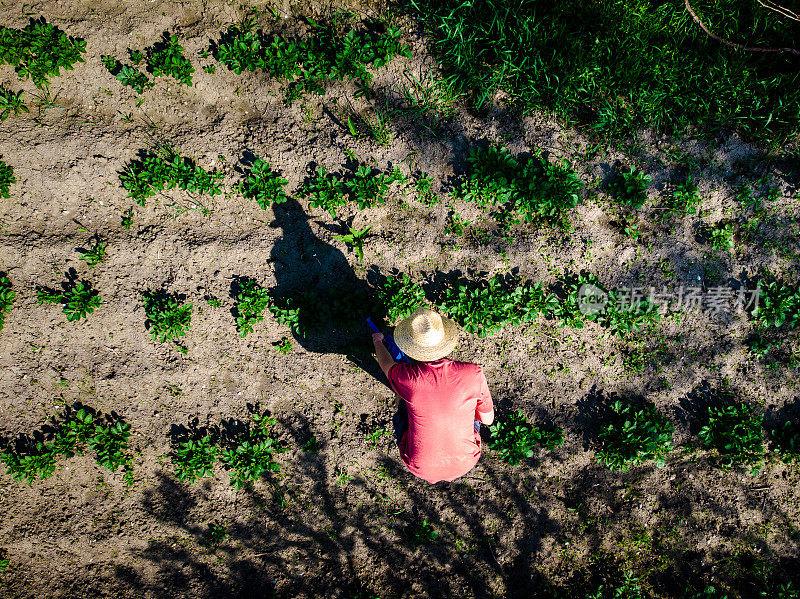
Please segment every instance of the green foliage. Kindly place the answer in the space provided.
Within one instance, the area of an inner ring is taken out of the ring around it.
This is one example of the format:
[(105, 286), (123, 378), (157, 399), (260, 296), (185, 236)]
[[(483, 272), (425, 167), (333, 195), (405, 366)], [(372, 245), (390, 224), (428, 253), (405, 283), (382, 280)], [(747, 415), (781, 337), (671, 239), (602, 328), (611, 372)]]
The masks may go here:
[(13, 111), (14, 116), (18, 116), (21, 112), (29, 113), (29, 109), (24, 103), (22, 99), (25, 92), (21, 90), (15, 93), (0, 86), (0, 122), (5, 121)]
[(288, 198), (283, 189), (288, 183), (287, 179), (280, 177), (279, 173), (271, 170), (269, 163), (257, 157), (246, 179), (239, 185), (244, 197), (255, 201), (263, 209), (267, 209), (274, 204), (280, 204), (286, 202)]
[(800, 426), (791, 421), (785, 421), (783, 424), (770, 430), (769, 435), (773, 445), (773, 450), (783, 461), (790, 462), (800, 461)]
[(92, 288), (91, 283), (84, 281), (80, 281), (68, 273), (67, 281), (62, 284), (62, 291), (41, 287), (37, 288), (37, 295), (39, 303), (60, 303), (68, 321), (75, 321), (92, 313), (94, 309), (103, 303), (98, 291)]
[(145, 49), (148, 69), (155, 77), (163, 75), (171, 76), (182, 85), (192, 86), (192, 74), (195, 70), (190, 61), (183, 56), (183, 48), (178, 42), (178, 37), (174, 35), (169, 36), (165, 34), (162, 40), (154, 45)]
[(643, 599), (644, 596), (638, 578), (634, 576), (631, 572), (626, 572), (621, 582), (616, 584), (604, 584), (599, 586), (596, 591), (587, 593), (584, 599)]
[(237, 328), (240, 336), (245, 337), (248, 333), (253, 331), (253, 324), (262, 321), (264, 317), (263, 311), (270, 303), (269, 291), (250, 279), (245, 279), (239, 282), (237, 296), (236, 294), (237, 303), (235, 307)]
[(635, 169), (627, 169), (617, 168), (607, 186), (608, 191), (619, 204), (633, 208), (640, 208), (647, 201), (646, 189), (651, 180), (650, 176), (642, 172)]
[(508, 325), (516, 325), (533, 320), (541, 314), (546, 314), (555, 308), (557, 300), (553, 295), (546, 292), (541, 283), (523, 282), (513, 278), (496, 275), (487, 280), (467, 282), (459, 281), (447, 288), (444, 299), (439, 306), (443, 311), (463, 326), (466, 332), (472, 332), (484, 337)]
[(599, 320), (601, 324), (609, 328), (611, 332), (622, 338), (631, 333), (652, 329), (661, 318), (658, 306), (646, 299), (621, 304), (618, 290), (609, 294), (609, 302), (604, 312), (599, 315)]
[(430, 176), (425, 173), (420, 173), (415, 184), (415, 187), (419, 201), (427, 205), (434, 205), (440, 202), (438, 196), (434, 193), (432, 188), (433, 180)]
[(147, 88), (153, 87), (154, 83), (150, 81), (147, 75), (128, 65), (124, 65), (113, 56), (103, 55), (101, 58), (104, 65), (109, 72), (124, 85), (132, 88), (136, 93), (141, 94)]
[(278, 349), (282, 354), (286, 355), (290, 353), (292, 348), (292, 343), (290, 339), (284, 337), (284, 338), (279, 341), (273, 343), (272, 345)]
[(106, 252), (107, 242), (96, 236), (95, 236), (94, 241), (89, 250), (83, 250), (80, 259), (86, 262), (90, 268), (104, 261), (106, 257)]
[(376, 292), (379, 300), (385, 310), (386, 316), (390, 323), (395, 323), (409, 316), (418, 308), (425, 305), (426, 299), (424, 290), (407, 275), (403, 274), (400, 278), (388, 276), (386, 281), (377, 288)]
[(178, 187), (184, 191), (217, 195), (222, 193), (220, 181), (225, 175), (214, 170), (209, 172), (195, 165), (191, 159), (179, 156), (171, 148), (159, 148), (158, 151), (141, 150), (141, 159), (130, 161), (120, 175), (121, 183), (128, 193), (139, 205), (144, 206), (146, 199), (163, 190)]
[(706, 228), (709, 240), (713, 248), (719, 250), (728, 250), (733, 249), (734, 245), (733, 238), (734, 230), (734, 225), (731, 223), (720, 223), (715, 226), (709, 226)]
[(517, 465), (523, 458), (532, 457), (537, 445), (549, 449), (553, 449), (563, 444), (564, 440), (564, 434), (562, 429), (556, 426), (546, 427), (540, 427), (530, 424), (520, 410), (488, 427), (492, 434), (488, 445), (492, 450), (497, 451), (502, 458), (512, 465)]
[(13, 167), (0, 159), (0, 198), (10, 198), (10, 186), (16, 182), (16, 180), (13, 174)]
[(122, 216), (121, 223), (126, 230), (130, 229), (133, 223), (133, 209), (134, 208), (130, 207), (124, 211)]
[(4, 63), (13, 65), (18, 76), (23, 79), (30, 77), (39, 90), (50, 84), (47, 77), (60, 75), (60, 69), (72, 70), (75, 63), (84, 62), (82, 56), (85, 52), (86, 41), (69, 37), (57, 27), (46, 22), (45, 17), (35, 20), (31, 18), (28, 25), (21, 30), (12, 29), (0, 26), (0, 64)]
[(422, 545), (434, 542), (439, 536), (439, 532), (425, 516), (420, 523), (411, 523), (405, 527), (405, 533), (408, 539), (415, 545)]
[(104, 426), (97, 424), (93, 434), (87, 441), (88, 447), (95, 451), (98, 464), (112, 471), (127, 464), (128, 460), (125, 453), (127, 449), (130, 435), (130, 424), (119, 421)]
[(36, 442), (33, 446), (20, 453), (9, 451), (5, 451), (0, 454), (0, 458), (14, 479), (19, 481), (26, 480), (29, 485), (38, 478), (43, 479), (50, 477), (54, 473), (57, 454), (52, 443)]
[(11, 310), (16, 294), (12, 287), (11, 281), (5, 273), (0, 273), (0, 331), (2, 331), (4, 325), (6, 314)]
[(300, 197), (310, 197), (309, 204), (311, 207), (320, 208), (329, 212), (332, 217), (336, 217), (336, 213), (338, 208), (345, 205), (347, 201), (345, 195), (346, 189), (342, 180), (337, 174), (332, 173), (328, 174), (325, 168), (321, 166), (316, 169), (316, 174), (307, 178), (304, 182), (299, 192)]
[(723, 465), (728, 466), (743, 464), (752, 464), (761, 460), (763, 456), (763, 445), (761, 420), (754, 412), (753, 407), (741, 402), (722, 406), (709, 406), (707, 413), (707, 421), (700, 431), (699, 436), (703, 444), (707, 448), (716, 450), (720, 456)]
[(177, 343), (179, 337), (185, 336), (191, 327), (192, 303), (184, 303), (173, 295), (168, 295), (163, 292), (145, 292), (143, 295), (145, 311), (152, 339), (163, 343), (169, 340)]
[(372, 226), (368, 226), (361, 230), (357, 230), (349, 228), (349, 234), (339, 235), (335, 235), (334, 239), (341, 241), (353, 248), (359, 262), (363, 259), (363, 244)]
[(304, 336), (305, 331), (301, 321), (301, 308), (293, 297), (282, 297), (280, 298), (274, 298), (268, 307), (278, 323), (285, 325), (291, 329), (296, 335)]
[(665, 456), (672, 448), (673, 425), (650, 402), (637, 406), (632, 403), (617, 400), (610, 406), (609, 419), (603, 425), (599, 436), (601, 448), (596, 454), (597, 459), (613, 470), (626, 471), (631, 467), (652, 459), (660, 467), (664, 465)]
[(366, 23), (370, 31), (364, 32), (349, 31), (342, 35), (338, 34), (335, 24), (322, 25), (310, 20), (311, 36), (305, 39), (285, 38), (280, 35), (265, 36), (261, 31), (253, 31), (251, 22), (241, 27), (231, 26), (213, 48), (214, 57), (238, 74), (245, 70), (254, 71), (260, 68), (274, 77), (290, 80), (292, 84), (287, 93), (287, 101), (292, 101), (307, 92), (323, 94), (325, 82), (342, 79), (346, 77), (356, 80), (363, 91), (372, 80), (372, 74), (365, 68), (369, 65), (378, 68), (382, 67), (396, 54), (410, 56), (410, 50), (399, 43), (400, 29), (394, 26), (388, 26), (383, 34), (376, 31), (383, 26), (378, 23)]
[(219, 448), (213, 444), (211, 437), (207, 435), (195, 440), (190, 439), (184, 442), (179, 443), (173, 454), (173, 460), (176, 474), (179, 480), (193, 483), (196, 479), (211, 475), (217, 458), (220, 452)]
[(769, 278), (759, 283), (759, 289), (758, 304), (752, 309), (751, 314), (764, 326), (777, 328), (786, 325), (793, 330), (800, 322), (800, 289), (783, 284), (777, 280)]
[(231, 448), (222, 451), (221, 458), (230, 471), (230, 484), (238, 489), (244, 487), (261, 478), (268, 471), (278, 472), (280, 467), (274, 460), (273, 455), (282, 451), (280, 445), (270, 434), (270, 427), (276, 423), (272, 418), (255, 415), (253, 421), (246, 434), (235, 440)]
[(698, 189), (691, 176), (687, 176), (685, 181), (675, 186), (670, 196), (665, 202), (666, 207), (673, 215), (682, 216), (692, 215), (697, 213), (697, 206), (701, 203), (702, 199), (698, 193)]
[(404, 182), (406, 178), (397, 167), (390, 172), (384, 173), (364, 165), (358, 165), (355, 171), (348, 177), (338, 173), (327, 173), (326, 169), (321, 166), (317, 168), (316, 173), (306, 178), (299, 192), (300, 197), (310, 197), (309, 203), (311, 207), (324, 209), (329, 212), (331, 216), (336, 217), (338, 208), (346, 205), (348, 197), (358, 205), (359, 209), (363, 209), (383, 204), (386, 200), (386, 195), (391, 184), (398, 181)]
[(483, 205), (504, 204), (507, 211), (515, 210), (527, 222), (563, 223), (567, 212), (581, 201), (580, 194), (582, 183), (567, 161), (555, 165), (537, 153), (524, 161), (518, 156), (514, 156), (504, 147), (490, 146), (484, 149), (473, 148), (468, 156), (469, 174), (459, 193), (465, 199)]

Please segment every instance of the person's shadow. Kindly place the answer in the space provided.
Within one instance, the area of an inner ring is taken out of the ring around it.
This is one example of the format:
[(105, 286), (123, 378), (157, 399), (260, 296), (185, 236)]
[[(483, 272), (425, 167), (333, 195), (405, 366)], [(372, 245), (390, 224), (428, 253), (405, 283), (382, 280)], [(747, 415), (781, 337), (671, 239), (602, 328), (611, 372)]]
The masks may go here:
[(275, 270), (276, 284), (270, 291), (274, 303), (281, 311), (277, 317), (286, 324), (296, 342), (309, 352), (343, 354), (377, 378), (382, 378), (382, 373), (371, 355), (373, 351), (370, 332), (365, 320), (369, 316), (381, 318), (380, 307), (366, 281), (358, 278), (342, 252), (314, 235), (308, 223), (310, 218), (295, 199), (289, 198), (285, 203), (275, 206), (275, 219), (269, 226), (282, 229), (283, 233), (273, 247), (270, 258)]

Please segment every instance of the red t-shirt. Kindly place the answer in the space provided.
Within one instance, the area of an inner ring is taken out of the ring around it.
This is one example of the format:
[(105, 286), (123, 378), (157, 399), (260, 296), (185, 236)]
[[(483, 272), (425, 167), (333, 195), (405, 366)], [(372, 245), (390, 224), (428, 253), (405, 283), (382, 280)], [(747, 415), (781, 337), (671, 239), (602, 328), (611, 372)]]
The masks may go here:
[(480, 435), (474, 429), (475, 412), (488, 413), (494, 409), (486, 378), (480, 366), (444, 358), (437, 361), (395, 365), (389, 370), (388, 378), (392, 388), (406, 403), (409, 425), (399, 444), (401, 458), (411, 472), (429, 482), (450, 481), (465, 474), (477, 463), (481, 453)]

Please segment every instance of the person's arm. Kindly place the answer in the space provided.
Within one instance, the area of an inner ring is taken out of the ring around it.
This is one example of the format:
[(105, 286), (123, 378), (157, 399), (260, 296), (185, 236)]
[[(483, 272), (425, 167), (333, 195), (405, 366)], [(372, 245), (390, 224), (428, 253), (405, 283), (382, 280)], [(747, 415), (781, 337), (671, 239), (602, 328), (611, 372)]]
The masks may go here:
[(485, 413), (476, 411), (476, 419), (483, 424), (488, 426), (492, 424), (494, 419), (494, 411), (492, 408), (490, 411)]
[(381, 369), (387, 377), (390, 369), (397, 363), (391, 356), (383, 343), (384, 335), (380, 333), (373, 333), (372, 335), (377, 361)]
[(479, 375), (479, 379), (480, 391), (476, 408), (475, 419), (487, 426), (492, 424), (494, 419), (494, 414), (493, 403), (488, 386), (488, 382), (481, 368)]

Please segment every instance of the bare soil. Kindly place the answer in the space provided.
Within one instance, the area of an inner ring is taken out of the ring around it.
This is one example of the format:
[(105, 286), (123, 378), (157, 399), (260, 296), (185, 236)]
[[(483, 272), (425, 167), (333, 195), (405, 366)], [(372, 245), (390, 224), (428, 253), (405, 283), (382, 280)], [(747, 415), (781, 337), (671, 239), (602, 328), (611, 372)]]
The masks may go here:
[[(741, 308), (667, 318), (653, 335), (624, 342), (593, 323), (576, 330), (545, 319), (483, 339), (464, 334), (455, 356), (484, 366), (500, 417), (514, 410), (565, 427), (566, 444), (511, 467), (487, 449), (477, 467), (459, 481), (429, 485), (406, 472), (389, 435), (371, 444), (366, 434), (391, 427), (391, 393), (371, 358), (350, 348), (368, 339), (334, 324), (312, 344), (296, 339), (269, 314), (245, 339), (236, 334), (231, 284), (241, 276), (283, 293), (348, 285), (370, 287), (390, 272), (407, 273), (436, 293), (447, 275), (507, 272), (550, 283), (563, 273), (590, 270), (610, 288), (632, 286), (739, 285), (763, 267), (795, 277), (795, 255), (753, 243), (718, 253), (696, 240), (697, 217), (687, 217), (671, 229), (658, 223), (658, 196), (668, 192), (680, 153), (698, 161), (705, 222), (730, 217), (739, 209), (733, 198), (741, 174), (768, 175), (783, 195), (769, 206), (776, 226), (761, 233), (796, 250), (796, 188), (781, 166), (781, 150), (767, 155), (732, 135), (706, 140), (673, 140), (649, 133), (610, 147), (545, 114), (521, 116), (500, 97), (479, 113), (457, 104), (456, 117), (426, 126), (412, 115), (395, 115), (390, 145), (352, 137), (344, 124), (349, 110), (367, 115), (399, 101), (402, 85), (436, 65), (416, 24), (399, 17), (412, 59), (398, 58), (376, 72), (374, 100), (353, 99), (353, 82), (333, 83), (325, 94), (284, 105), (284, 84), (260, 74), (236, 74), (200, 52), (230, 24), (240, 23), (247, 11), (233, 2), (6, 2), (0, 9), (0, 25), (20, 28), (37, 14), (87, 43), (85, 62), (51, 81), (51, 105), (37, 106), (35, 87), (2, 65), (0, 85), (25, 91), (32, 112), (0, 123), (0, 152), (17, 177), (10, 199), (1, 200), (0, 271), (8, 272), (18, 296), (0, 334), (0, 434), (8, 440), (37, 430), (65, 407), (78, 403), (121, 416), (132, 426), (133, 484), (97, 465), (89, 455), (61, 461), (53, 477), (27, 485), (0, 473), (0, 543), (10, 563), (0, 577), (2, 597), (500, 597), (577, 596), (632, 571), (651, 596), (674, 597), (716, 581), (736, 596), (759, 596), (759, 566), (766, 564), (784, 578), (798, 575), (798, 470), (773, 459), (755, 476), (740, 468), (724, 470), (697, 444), (698, 412), (706, 396), (723, 387), (771, 414), (793, 407), (796, 374), (755, 361), (742, 346), (754, 323)], [(568, 157), (591, 191), (607, 176), (616, 160), (633, 161), (653, 175), (638, 242), (619, 234), (616, 211), (602, 193), (591, 192), (572, 214), (572, 232), (518, 225), (510, 244), (493, 234), (493, 221), (475, 205), (453, 203), (448, 195), (472, 145), (489, 140), (521, 152), (540, 147), (556, 158)], [(341, 171), (347, 150), (366, 163), (430, 173), (442, 203), (421, 204), (411, 186), (394, 188), (387, 205), (362, 211), (352, 205), (334, 219), (299, 200), (265, 211), (233, 190), (250, 155), (268, 158), (296, 190), (314, 164)], [(282, 469), (249, 488), (236, 491), (224, 469), (192, 485), (177, 480), (170, 456), (176, 434), (190, 426), (235, 427), (246, 421), (256, 403), (277, 418), (277, 434), (289, 449), (277, 458)], [(595, 462), (598, 394), (647, 397), (675, 422), (677, 447), (662, 469), (647, 464), (619, 474)], [(119, 173), (139, 152), (165, 140), (205, 169), (224, 169), (226, 194), (209, 199), (173, 189), (137, 207), (120, 184)], [(108, 74), (99, 57), (151, 45), (166, 31), (177, 34), (196, 70), (192, 88), (162, 76), (140, 97)], [(185, 296), (195, 307), (185, 355), (152, 340), (146, 327), (141, 292), (160, 289)], [(57, 287), (71, 267), (100, 291), (104, 304), (86, 319), (69, 323), (57, 305), (37, 303), (36, 285)], [(277, 4), (278, 20), (259, 5), (258, 25), (267, 30), (305, 31), (300, 15), (327, 15), (328, 5)], [(362, 263), (339, 240), (345, 222), (356, 228), (373, 226)], [(108, 238), (108, 260), (92, 269), (78, 258), (93, 232)], [(641, 373), (622, 365), (634, 343), (653, 351)], [(426, 520), (438, 531), (437, 539), (416, 545), (409, 532)], [(452, 210), (473, 223), (465, 236), (445, 232)], [(217, 544), (208, 542), (209, 523), (222, 523), (227, 536)], [(125, 230), (120, 215), (134, 205), (134, 225)], [(318, 452), (301, 450), (312, 434), (322, 442)], [(294, 344), (286, 356), (273, 345), (286, 337)], [(353, 7), (359, 15), (375, 15), (379, 5)]]

